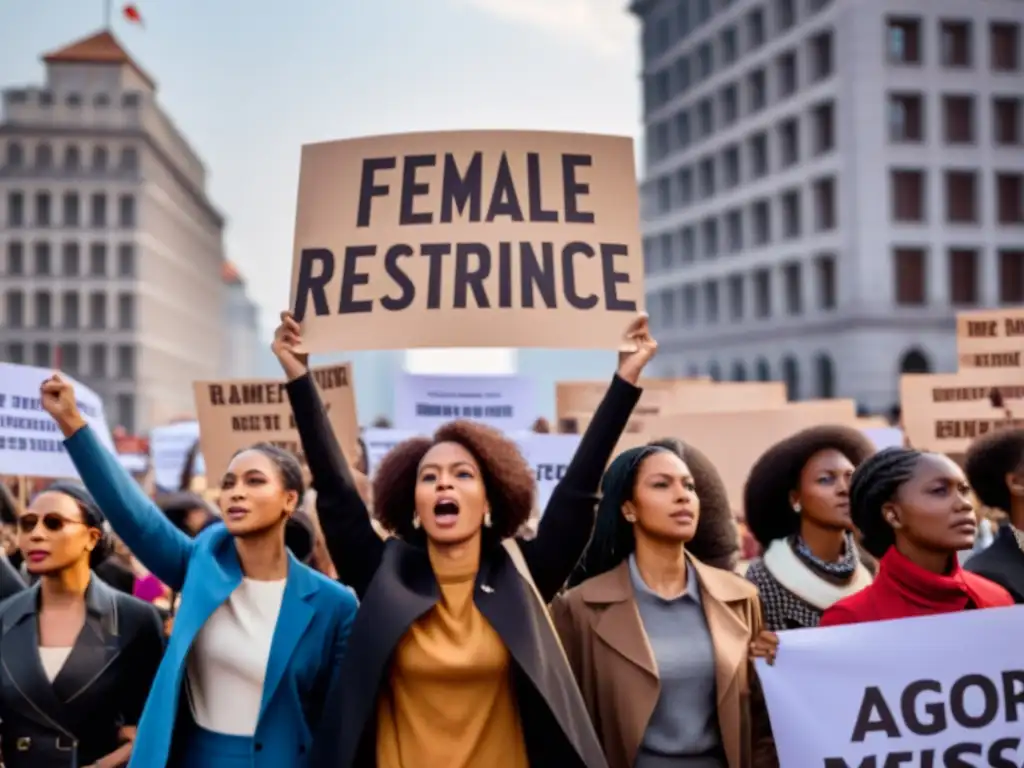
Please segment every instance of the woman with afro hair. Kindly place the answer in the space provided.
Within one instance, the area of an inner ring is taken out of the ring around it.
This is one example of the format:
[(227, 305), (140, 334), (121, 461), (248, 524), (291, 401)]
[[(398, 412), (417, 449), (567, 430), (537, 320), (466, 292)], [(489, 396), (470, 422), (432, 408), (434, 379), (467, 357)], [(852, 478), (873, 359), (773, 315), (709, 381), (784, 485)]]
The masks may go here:
[(605, 758), (545, 607), (565, 584), (591, 536), (601, 475), (639, 397), (638, 378), (657, 348), (643, 315), (632, 322), (625, 335), (636, 351), (620, 355), (619, 369), (545, 511), (533, 540), (514, 538), (534, 508), (535, 476), (512, 440), (480, 424), (460, 420), (442, 426), (433, 437), (403, 441), (383, 458), (374, 477), (374, 514), (390, 535), (385, 541), (373, 529), (308, 369), (295, 351), (301, 341), (298, 323), (284, 312), (273, 346), (289, 381), (287, 387), (295, 420), (312, 475), (321, 525), (340, 580), (354, 589), (362, 601), (338, 680), (328, 697), (329, 716), (315, 745), (314, 764), (326, 768), (528, 768), (604, 768)]
[(744, 508), (749, 529), (765, 552), (761, 558), (751, 563), (745, 576), (758, 588), (767, 630), (775, 631), (818, 626), (824, 609), (870, 584), (872, 576), (856, 546), (850, 512), (849, 486), (854, 469), (875, 451), (872, 444), (859, 430), (840, 426), (822, 426), (805, 429), (773, 445), (756, 462), (748, 476), (744, 491)]
[(850, 490), (850, 503), (854, 524), (863, 532), (865, 548), (880, 559), (878, 572), (872, 585), (834, 604), (823, 615), (820, 626), (828, 626), (897, 619), (1012, 605), (1012, 597), (1000, 586), (961, 567), (956, 553), (973, 545), (978, 525), (967, 480), (961, 468), (947, 456), (902, 448), (889, 448), (867, 459), (854, 474)]
[(627, 450), (615, 458), (604, 475), (595, 531), (582, 562), (569, 582), (572, 587), (552, 604), (554, 619), (611, 768), (653, 768), (670, 765), (686, 768), (757, 768), (778, 765), (766, 710), (749, 657), (749, 646), (760, 635), (761, 619), (756, 589), (733, 571), (740, 543), (724, 486), (716, 469), (702, 453), (678, 440), (667, 439)]
[(979, 574), (1007, 589), (1018, 605), (1024, 603), (1024, 429), (1007, 429), (994, 432), (973, 442), (966, 455), (966, 475), (978, 500), (987, 507), (1000, 511), (1009, 516), (1009, 521), (999, 529), (994, 542), (984, 550), (970, 558), (965, 566), (966, 570)]

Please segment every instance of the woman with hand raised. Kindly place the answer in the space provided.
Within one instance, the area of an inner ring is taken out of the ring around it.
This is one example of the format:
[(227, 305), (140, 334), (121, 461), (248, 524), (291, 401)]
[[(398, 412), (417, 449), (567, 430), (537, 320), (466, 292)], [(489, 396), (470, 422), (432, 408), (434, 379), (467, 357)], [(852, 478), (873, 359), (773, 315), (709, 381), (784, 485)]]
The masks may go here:
[(631, 322), (626, 335), (636, 351), (621, 355), (619, 369), (542, 517), (536, 537), (528, 542), (513, 538), (532, 511), (535, 483), (532, 471), (513, 442), (495, 430), (473, 422), (455, 421), (440, 428), (433, 438), (415, 438), (399, 444), (383, 459), (374, 479), (374, 514), (391, 536), (383, 541), (374, 531), (305, 363), (296, 352), (301, 342), (299, 325), (285, 312), (272, 346), (289, 379), (288, 393), (317, 494), (320, 522), (340, 579), (354, 588), (362, 601), (343, 666), (344, 684), (333, 689), (324, 723), (334, 739), (318, 741), (317, 765), (326, 768), (524, 768), (528, 767), (604, 768), (606, 761), (545, 606), (559, 592), (586, 547), (593, 528), (600, 477), (640, 395), (638, 376), (657, 350), (644, 315)]
[(285, 525), (302, 501), (302, 470), (295, 456), (268, 444), (257, 444), (234, 455), (221, 482), (219, 502), (223, 522), (207, 526), (193, 538), (178, 529), (145, 493), (101, 442), (79, 413), (72, 386), (57, 374), (41, 385), (42, 404), (66, 436), (65, 446), (82, 479), (114, 529), (136, 558), (163, 583), (182, 595), (180, 611), (140, 721), (130, 764), (142, 768), (274, 768), (306, 765), (327, 692), (344, 648), (358, 603), (351, 592), (298, 562), (285, 548)]

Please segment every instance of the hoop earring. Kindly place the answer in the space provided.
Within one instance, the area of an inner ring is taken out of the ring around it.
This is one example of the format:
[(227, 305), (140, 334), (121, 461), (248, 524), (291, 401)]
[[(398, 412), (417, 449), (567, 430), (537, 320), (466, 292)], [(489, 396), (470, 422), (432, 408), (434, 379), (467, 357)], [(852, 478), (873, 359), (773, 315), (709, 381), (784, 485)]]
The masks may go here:
[(493, 524), (492, 521), (492, 517), (490, 511), (485, 513), (483, 520), (483, 525), (488, 528), (491, 528)]
[(419, 516), (414, 514), (413, 520), (412, 521), (412, 525), (414, 529), (419, 529), (421, 526), (421, 522)]

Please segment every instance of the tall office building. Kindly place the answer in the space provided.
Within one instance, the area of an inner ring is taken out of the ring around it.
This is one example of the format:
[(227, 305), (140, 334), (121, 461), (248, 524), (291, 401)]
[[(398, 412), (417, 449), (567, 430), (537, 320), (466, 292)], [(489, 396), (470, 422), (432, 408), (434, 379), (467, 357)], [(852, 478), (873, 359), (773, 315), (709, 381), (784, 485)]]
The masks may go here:
[(642, 20), (646, 175), (642, 186), (648, 306), (661, 346), (654, 370), (661, 375), (709, 374), (720, 379), (782, 379), (794, 399), (835, 396), (853, 397), (871, 411), (884, 411), (895, 403), (900, 372), (956, 370), (953, 324), (956, 309), (1024, 303), (1024, 40), (1024, 4), (1019, 0), (927, 0), (635, 0), (631, 9)]
[(264, 336), (261, 330), (259, 306), (249, 297), (244, 278), (233, 263), (225, 261), (222, 266), (222, 278), (225, 287), (224, 348), (221, 367), (221, 377), (244, 379), (260, 378), (260, 367), (261, 347), (270, 345), (270, 336)]
[(219, 377), (224, 346), (223, 219), (207, 197), (205, 166), (157, 101), (157, 84), (106, 30), (43, 56), (46, 72), (44, 85), (7, 88), (3, 93), (3, 116), (0, 125), (0, 272), (2, 276), (0, 354), (7, 361), (46, 366), (56, 363), (102, 395), (110, 423), (134, 432), (194, 408), (191, 381)]

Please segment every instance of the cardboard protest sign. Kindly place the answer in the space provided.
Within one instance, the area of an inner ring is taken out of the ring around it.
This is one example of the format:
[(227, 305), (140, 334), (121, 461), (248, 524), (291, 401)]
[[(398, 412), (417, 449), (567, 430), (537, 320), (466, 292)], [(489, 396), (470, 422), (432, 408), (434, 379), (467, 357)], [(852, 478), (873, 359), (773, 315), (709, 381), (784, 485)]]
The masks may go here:
[(973, 440), (997, 429), (1024, 427), (1024, 383), (1017, 369), (999, 369), (967, 368), (955, 374), (904, 374), (900, 380), (900, 390), (903, 429), (913, 448), (950, 454), (964, 453)]
[(644, 304), (643, 269), (633, 144), (627, 137), (528, 131), (474, 131), (391, 135), (306, 145), (302, 151), (291, 290), (292, 306), (307, 349), (314, 352), (425, 347), (498, 347), (619, 348), (623, 329)]
[[(200, 444), (205, 462), (208, 485), (218, 485), (234, 454), (238, 451), (259, 442), (268, 442), (290, 451), (304, 461), (301, 444), (296, 430), (284, 381), (272, 379), (193, 382), (197, 419), (200, 426)], [(351, 365), (346, 363), (311, 369), (333, 429), (347, 457), (353, 456), (359, 434)]]
[(1024, 350), (1024, 308), (1004, 308), (1000, 309), (957, 313), (957, 350), (960, 369), (975, 368), (1006, 368), (1021, 369)]
[(399, 375), (396, 381), (394, 407), (395, 427), (430, 435), (443, 424), (458, 419), (467, 419), (483, 423), (505, 432), (512, 432), (529, 428), (536, 418), (534, 383), (530, 378), (522, 376), (468, 376), (428, 375), (405, 373)]

